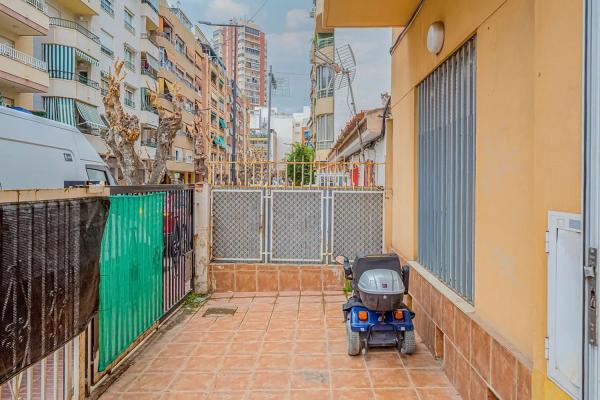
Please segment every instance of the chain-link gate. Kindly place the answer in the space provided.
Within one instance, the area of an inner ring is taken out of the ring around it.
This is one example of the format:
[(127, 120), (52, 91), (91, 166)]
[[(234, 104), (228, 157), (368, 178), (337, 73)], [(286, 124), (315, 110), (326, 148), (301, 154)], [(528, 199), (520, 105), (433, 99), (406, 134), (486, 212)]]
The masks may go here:
[(383, 191), (311, 189), (212, 189), (212, 259), (221, 262), (260, 262), (309, 264), (330, 264), (336, 255), (346, 255), (353, 259), (356, 254), (368, 254), (381, 253), (383, 249)]
[(212, 255), (214, 260), (230, 262), (241, 261), (252, 261), (261, 262), (263, 258), (263, 210), (264, 190), (247, 190), (213, 189), (212, 194)]

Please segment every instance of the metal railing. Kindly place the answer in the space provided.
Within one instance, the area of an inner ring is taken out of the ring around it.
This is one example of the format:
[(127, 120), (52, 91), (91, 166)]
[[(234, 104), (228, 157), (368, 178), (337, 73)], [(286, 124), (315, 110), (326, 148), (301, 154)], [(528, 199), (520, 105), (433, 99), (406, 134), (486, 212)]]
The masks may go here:
[(102, 53), (103, 53), (108, 56), (112, 58), (114, 58), (114, 51), (103, 45), (101, 45), (101, 49)]
[(142, 0), (142, 4), (146, 4), (150, 6), (156, 13), (159, 13), (159, 9), (158, 0)]
[(159, 47), (157, 42), (156, 41), (156, 34), (154, 33), (143, 32), (140, 34), (140, 38), (142, 39), (146, 39), (151, 42), (154, 46)]
[[(270, 188), (320, 188), (325, 187), (350, 189), (381, 188), (385, 186), (384, 163), (367, 161), (363, 162), (337, 162), (315, 161), (298, 162), (286, 161), (239, 161), (235, 162), (229, 161), (209, 161), (208, 166), (208, 183), (219, 187), (228, 186)], [(233, 179), (231, 173), (235, 164), (236, 179)]]
[(47, 63), (32, 56), (15, 49), (5, 44), (0, 43), (0, 55), (4, 56), (16, 61), (42, 71), (47, 71)]
[(133, 72), (137, 71), (136, 70), (134, 63), (130, 61), (125, 60), (124, 63), (125, 67), (132, 71)]
[(322, 49), (328, 47), (334, 46), (335, 42), (334, 37), (327, 37), (329, 38), (325, 38), (317, 39), (317, 49)]
[(158, 79), (158, 75), (156, 70), (152, 68), (146, 67), (142, 65), (141, 68), (141, 74), (144, 75), (152, 77), (154, 79)]
[[(0, 386), (0, 399), (31, 399), (44, 398), (50, 400), (57, 400), (71, 398), (76, 399), (80, 398), (79, 380), (81, 375), (83, 365), (80, 365), (80, 340), (85, 340), (86, 336), (84, 333), (76, 337), (54, 352), (28, 368), (20, 372)], [(69, 397), (65, 392), (70, 393)]]
[(150, 101), (142, 101), (141, 106), (141, 110), (151, 112), (155, 114), (158, 114), (157, 110), (148, 102)]
[(101, 0), (101, 8), (110, 15), (113, 16), (114, 16), (114, 10), (112, 4), (107, 0)]
[(98, 36), (94, 34), (86, 28), (74, 21), (54, 17), (50, 17), (49, 26), (55, 26), (75, 30), (93, 41), (100, 44), (100, 40)]
[(34, 7), (40, 11), (46, 14), (47, 14), (48, 10), (47, 4), (46, 4), (44, 0), (24, 0), (26, 3)]
[(156, 148), (157, 146), (157, 140), (154, 138), (147, 138), (141, 140), (141, 145), (149, 147)]
[(99, 83), (77, 73), (68, 72), (57, 70), (48, 70), (49, 77), (54, 79), (73, 80), (95, 89), (100, 89)]
[(124, 21), (124, 27), (132, 33), (135, 34), (135, 28), (132, 24), (127, 21)]

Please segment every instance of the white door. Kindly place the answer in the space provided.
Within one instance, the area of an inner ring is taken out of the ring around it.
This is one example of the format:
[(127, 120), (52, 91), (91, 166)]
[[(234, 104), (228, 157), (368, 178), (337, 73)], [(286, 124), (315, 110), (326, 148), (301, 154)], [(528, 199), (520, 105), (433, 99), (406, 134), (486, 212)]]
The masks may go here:
[(548, 257), (548, 309), (547, 370), (549, 378), (565, 391), (570, 394), (573, 399), (580, 400), (582, 396), (582, 349), (583, 337), (582, 300), (583, 296), (582, 247), (581, 216), (575, 214), (555, 212), (550, 212), (548, 220), (548, 235), (547, 239)]
[(594, 252), (600, 249), (600, 87), (600, 6), (597, 0), (585, 0), (586, 41), (585, 54), (585, 174), (584, 189), (585, 193), (584, 216), (584, 256), (585, 264), (584, 309), (584, 377), (585, 399), (600, 399), (600, 354), (598, 346), (598, 332), (596, 328), (598, 319), (598, 309), (597, 305), (600, 288)]

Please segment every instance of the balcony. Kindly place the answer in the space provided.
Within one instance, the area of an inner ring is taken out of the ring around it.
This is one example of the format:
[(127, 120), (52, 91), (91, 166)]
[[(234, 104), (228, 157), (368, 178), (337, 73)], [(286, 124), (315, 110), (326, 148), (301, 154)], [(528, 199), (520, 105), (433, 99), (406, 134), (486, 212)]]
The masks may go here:
[(50, 43), (60, 43), (60, 44), (76, 48), (88, 54), (98, 54), (101, 49), (99, 37), (80, 24), (74, 21), (52, 17), (49, 24), (51, 28), (48, 37)]
[(351, 27), (355, 28), (364, 27), (402, 27), (410, 17), (420, 0), (379, 0), (375, 2), (367, 2), (363, 0), (323, 0), (318, 2), (316, 12), (317, 26), (321, 26), (325, 29)]
[(159, 4), (158, 0), (142, 0), (141, 11), (142, 20), (145, 20), (146, 24), (146, 29), (151, 30), (156, 30), (159, 26)]
[(30, 55), (15, 49), (4, 44), (0, 44), (0, 72), (2, 72), (2, 78), (0, 78), (0, 90), (13, 91), (19, 93), (28, 93), (45, 92), (48, 88), (49, 82), (46, 62), (35, 58)]
[(124, 62), (125, 67), (131, 71), (134, 72), (136, 71), (136, 68), (134, 63), (130, 61), (126, 60)]
[(0, 26), (6, 27), (10, 27), (11, 33), (21, 36), (32, 36), (47, 35), (49, 20), (47, 13), (47, 6), (44, 0), (0, 0)]
[(135, 35), (135, 28), (130, 22), (126, 21), (124, 21), (124, 27), (130, 32)]
[(96, 106), (98, 106), (101, 102), (101, 96), (99, 84), (94, 81), (76, 73), (71, 73), (60, 71), (50, 71), (49, 74), (52, 83), (48, 91), (48, 96), (73, 98), (80, 101)]
[(101, 9), (100, 0), (53, 0), (60, 8), (71, 12), (72, 14), (86, 16), (91, 16), (98, 15)]
[(149, 54), (151, 56), (155, 59), (158, 60), (160, 56), (159, 53), (159, 48), (154, 36), (154, 35), (150, 34), (146, 32), (142, 32), (140, 36), (141, 40), (140, 41), (140, 52)]
[(321, 49), (334, 46), (335, 42), (334, 37), (327, 37), (325, 38), (317, 38), (316, 43), (316, 48), (320, 50)]
[(105, 55), (111, 58), (114, 58), (114, 51), (103, 45), (101, 45), (101, 52)]

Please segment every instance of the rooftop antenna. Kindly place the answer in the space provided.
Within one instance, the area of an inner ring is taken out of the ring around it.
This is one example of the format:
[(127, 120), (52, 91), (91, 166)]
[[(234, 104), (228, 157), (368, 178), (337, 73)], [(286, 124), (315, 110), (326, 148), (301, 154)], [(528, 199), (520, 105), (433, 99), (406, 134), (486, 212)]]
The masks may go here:
[[(349, 44), (334, 48), (334, 60), (322, 52), (318, 49), (315, 49), (315, 57), (319, 59), (323, 65), (331, 69), (334, 74), (334, 78), (328, 83), (328, 89), (340, 90), (347, 87), (351, 102), (351, 112), (353, 117), (358, 114), (356, 106), (353, 87), (353, 83), (356, 73), (356, 61), (353, 50)], [(360, 151), (361, 161), (364, 162), (364, 145), (361, 132), (358, 129), (358, 133), (360, 144)]]

